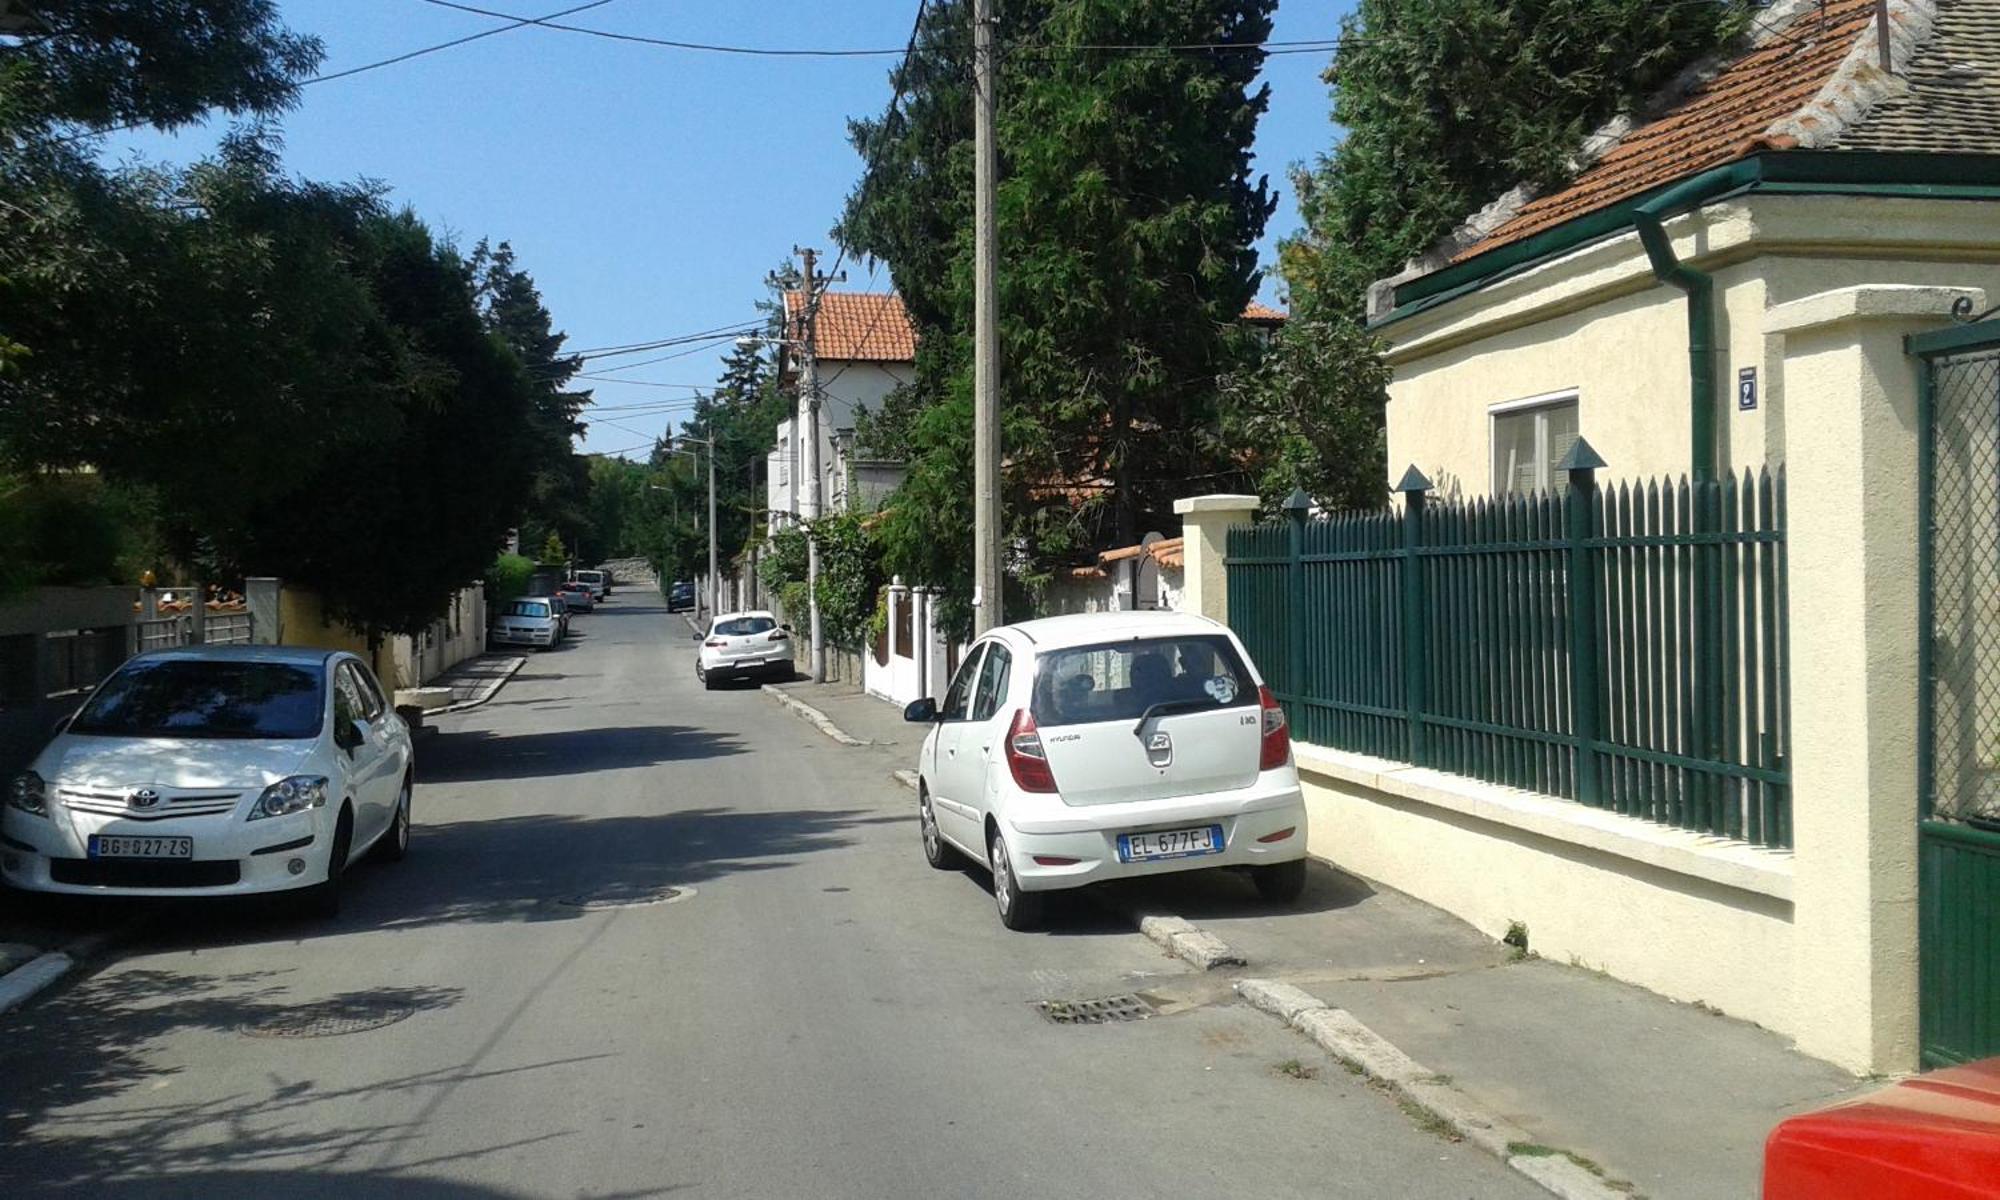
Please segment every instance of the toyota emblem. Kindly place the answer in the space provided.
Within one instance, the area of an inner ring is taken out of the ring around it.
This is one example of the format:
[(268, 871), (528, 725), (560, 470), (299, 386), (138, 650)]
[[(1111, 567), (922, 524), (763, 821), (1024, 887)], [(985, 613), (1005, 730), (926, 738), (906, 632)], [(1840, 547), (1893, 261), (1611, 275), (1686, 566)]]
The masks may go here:
[(136, 809), (150, 809), (159, 803), (161, 796), (156, 790), (149, 788), (142, 788), (133, 791), (129, 797), (129, 806)]

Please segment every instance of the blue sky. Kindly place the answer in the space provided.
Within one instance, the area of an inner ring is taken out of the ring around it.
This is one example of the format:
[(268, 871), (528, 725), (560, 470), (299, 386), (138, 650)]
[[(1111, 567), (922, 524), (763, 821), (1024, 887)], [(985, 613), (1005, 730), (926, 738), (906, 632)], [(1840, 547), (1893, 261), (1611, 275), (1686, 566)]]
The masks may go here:
[[(302, 105), (281, 122), (289, 169), (326, 180), (377, 179), (434, 226), (468, 245), (482, 236), (511, 241), (573, 348), (620, 345), (711, 329), (754, 318), (764, 275), (800, 243), (832, 251), (827, 233), (861, 167), (845, 136), (847, 117), (878, 113), (888, 101), (891, 58), (787, 59), (683, 52), (528, 27), (306, 90)], [(900, 48), (907, 40), (916, 0), (769, 0), (753, 5), (685, 0), (616, 0), (569, 23), (682, 40), (781, 47)], [(286, 24), (324, 39), (329, 73), (504, 23), (414, 0), (280, 0)], [(1321, 55), (1297, 54), (1266, 60), (1273, 98), (1256, 142), (1258, 164), (1282, 195), (1263, 250), (1299, 224), (1284, 168), (1325, 150), (1333, 140)], [(583, 449), (637, 454), (676, 417), (658, 407), (692, 397), (691, 389), (592, 380), (598, 407)], [(1333, 37), (1352, 0), (1279, 0), (1273, 40)], [(183, 162), (213, 148), (213, 128), (173, 136), (133, 135), (111, 143), (108, 153)], [(620, 373), (633, 380), (707, 386), (716, 378), (722, 347)], [(468, 0), (479, 7), (536, 16), (567, 6), (557, 0)], [(888, 273), (850, 264), (848, 289), (887, 290)]]

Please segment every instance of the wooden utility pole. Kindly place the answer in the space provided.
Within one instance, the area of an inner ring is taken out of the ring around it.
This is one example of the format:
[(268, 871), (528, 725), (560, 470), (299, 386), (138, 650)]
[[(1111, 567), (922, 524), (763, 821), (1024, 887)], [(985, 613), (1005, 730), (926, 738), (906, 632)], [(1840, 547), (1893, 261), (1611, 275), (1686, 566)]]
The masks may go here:
[(1004, 623), (1001, 548), (999, 377), (1000, 364), (997, 327), (997, 270), (995, 189), (997, 172), (993, 0), (975, 0), (973, 7), (975, 118), (975, 481), (974, 627), (979, 634)]

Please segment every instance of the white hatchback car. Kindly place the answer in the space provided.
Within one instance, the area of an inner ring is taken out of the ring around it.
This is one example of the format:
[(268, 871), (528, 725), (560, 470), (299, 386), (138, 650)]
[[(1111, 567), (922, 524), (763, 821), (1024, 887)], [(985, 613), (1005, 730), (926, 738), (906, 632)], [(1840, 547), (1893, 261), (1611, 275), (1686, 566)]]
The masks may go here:
[(769, 611), (755, 610), (720, 614), (715, 617), (705, 633), (695, 633), (695, 640), (701, 643), (696, 662), (696, 676), (711, 690), (727, 679), (741, 677), (763, 677), (789, 681), (795, 674), (794, 651), (790, 632)]
[(1116, 879), (1215, 867), (1246, 867), (1265, 898), (1289, 903), (1305, 886), (1307, 821), (1283, 712), (1231, 630), (1206, 618), (1164, 613), (1107, 613), (1055, 617), (995, 629), (976, 642), (954, 676), (942, 705), (926, 698), (906, 707), (905, 719), (933, 725), (918, 756), (919, 816), (925, 856), (934, 868), (951, 868), (958, 853), (990, 868), (1001, 919), (1012, 930), (1036, 925), (1045, 892)]
[(280, 646), (198, 646), (136, 655), (106, 679), (9, 788), (0, 811), (0, 877), (15, 888), (43, 892), (148, 896), (216, 896), (293, 891), (319, 916), (336, 913), (344, 869), (371, 848), (390, 861), (403, 858), (409, 844), (414, 756), (409, 733), (364, 661), (343, 652)]

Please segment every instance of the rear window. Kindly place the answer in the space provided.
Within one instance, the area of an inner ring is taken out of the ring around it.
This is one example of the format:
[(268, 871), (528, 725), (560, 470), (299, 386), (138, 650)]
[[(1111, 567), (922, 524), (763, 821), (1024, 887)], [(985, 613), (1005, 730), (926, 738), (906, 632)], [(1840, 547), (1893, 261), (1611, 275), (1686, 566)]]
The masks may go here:
[(515, 601), (510, 604), (506, 611), (506, 615), (545, 618), (551, 615), (550, 607), (546, 602), (534, 601)]
[(777, 628), (776, 621), (768, 616), (735, 618), (717, 622), (711, 632), (718, 636), (744, 636), (771, 632)]
[(71, 733), (98, 736), (190, 738), (301, 739), (319, 735), (323, 711), (323, 672), (316, 668), (282, 663), (231, 661), (169, 660), (129, 663), (105, 682), (68, 728)]
[(1037, 725), (1046, 726), (1136, 720), (1157, 703), (1185, 704), (1190, 711), (1255, 704), (1258, 698), (1249, 672), (1227, 636), (1209, 635), (1148, 639), (1054, 650), (1041, 655), (1031, 707)]
[(605, 573), (598, 571), (578, 571), (575, 576), (576, 580), (588, 583), (601, 583), (605, 581)]

